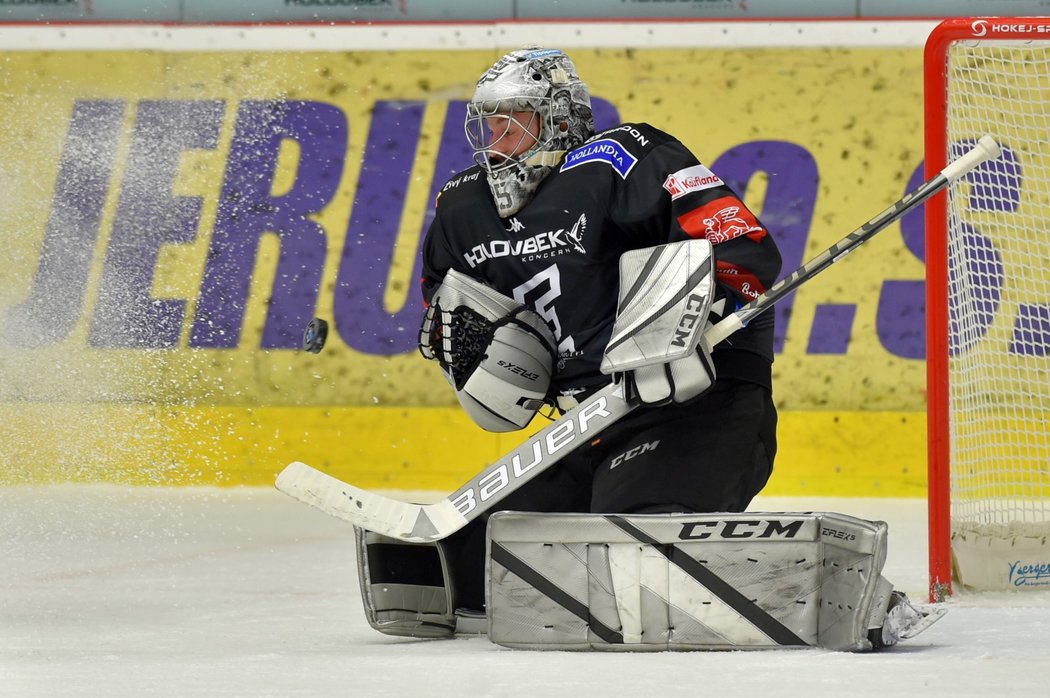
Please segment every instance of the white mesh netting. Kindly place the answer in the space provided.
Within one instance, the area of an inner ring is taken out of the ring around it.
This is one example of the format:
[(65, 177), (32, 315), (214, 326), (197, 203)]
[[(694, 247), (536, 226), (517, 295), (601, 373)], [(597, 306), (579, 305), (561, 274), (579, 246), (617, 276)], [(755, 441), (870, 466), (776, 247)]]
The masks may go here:
[(996, 537), (1044, 535), (1050, 527), (1050, 441), (1046, 422), (1050, 403), (1050, 42), (966, 41), (954, 43), (948, 51), (947, 135), (950, 161), (958, 157), (984, 133), (995, 135), (1004, 148), (1003, 157), (972, 172), (963, 185), (949, 189), (948, 255), (949, 289), (949, 371), (951, 516), (953, 532)]

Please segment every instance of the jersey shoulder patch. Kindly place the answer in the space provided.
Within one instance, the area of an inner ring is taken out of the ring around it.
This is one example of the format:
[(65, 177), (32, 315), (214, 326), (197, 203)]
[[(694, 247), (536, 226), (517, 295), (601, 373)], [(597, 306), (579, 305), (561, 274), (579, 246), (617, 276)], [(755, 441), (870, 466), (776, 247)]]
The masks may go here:
[(724, 181), (703, 164), (698, 163), (670, 173), (663, 184), (663, 188), (671, 195), (671, 200), (676, 200), (691, 193), (713, 188), (725, 186)]
[(562, 172), (590, 163), (600, 163), (612, 168), (621, 178), (626, 179), (636, 163), (651, 149), (671, 139), (668, 135), (646, 124), (638, 123), (629, 123), (617, 126), (598, 133), (583, 144), (567, 154), (560, 168)]
[(486, 181), (484, 173), (480, 166), (474, 166), (455, 175), (447, 181), (437, 194), (434, 202), (435, 208), (443, 196), (452, 191), (467, 190), (478, 187), (479, 183), (484, 185)]

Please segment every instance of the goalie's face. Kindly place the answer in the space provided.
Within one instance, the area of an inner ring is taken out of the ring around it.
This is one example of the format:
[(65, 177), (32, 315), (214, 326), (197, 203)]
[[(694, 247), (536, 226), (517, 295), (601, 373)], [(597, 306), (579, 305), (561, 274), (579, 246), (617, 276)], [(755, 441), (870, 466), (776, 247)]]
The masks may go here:
[(540, 131), (540, 120), (538, 112), (530, 111), (519, 111), (504, 115), (496, 115), (486, 119), (486, 127), (490, 135), (491, 151), (490, 158), (494, 158), (499, 162), (507, 158), (520, 156), (534, 148), (538, 142)]
[(476, 130), (472, 145), (475, 150), (475, 159), (489, 172), (497, 171), (512, 163), (522, 156), (530, 153), (538, 147), (542, 127), (539, 111), (512, 111), (487, 115), (481, 121), (481, 128)]

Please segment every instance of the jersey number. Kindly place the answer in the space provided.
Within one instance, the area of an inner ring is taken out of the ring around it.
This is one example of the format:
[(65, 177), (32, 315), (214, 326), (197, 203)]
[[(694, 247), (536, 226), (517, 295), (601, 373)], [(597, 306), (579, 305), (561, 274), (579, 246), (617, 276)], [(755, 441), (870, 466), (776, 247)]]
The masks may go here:
[(572, 336), (562, 337), (561, 332), (561, 325), (554, 306), (555, 302), (562, 294), (559, 269), (556, 264), (551, 266), (537, 273), (530, 279), (514, 288), (513, 296), (516, 301), (525, 305), (530, 305), (552, 328), (555, 336), (559, 341), (558, 354), (575, 353), (574, 340)]

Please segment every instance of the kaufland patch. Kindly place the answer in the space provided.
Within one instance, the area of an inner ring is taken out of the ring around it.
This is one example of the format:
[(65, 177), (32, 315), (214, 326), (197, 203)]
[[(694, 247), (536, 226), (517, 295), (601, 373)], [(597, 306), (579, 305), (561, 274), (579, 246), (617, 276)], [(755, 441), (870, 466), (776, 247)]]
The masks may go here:
[(723, 181), (701, 163), (678, 171), (669, 175), (663, 184), (663, 188), (669, 192), (673, 201), (692, 192), (700, 191), (723, 185)]

